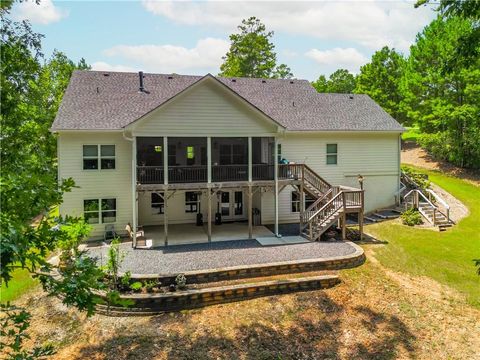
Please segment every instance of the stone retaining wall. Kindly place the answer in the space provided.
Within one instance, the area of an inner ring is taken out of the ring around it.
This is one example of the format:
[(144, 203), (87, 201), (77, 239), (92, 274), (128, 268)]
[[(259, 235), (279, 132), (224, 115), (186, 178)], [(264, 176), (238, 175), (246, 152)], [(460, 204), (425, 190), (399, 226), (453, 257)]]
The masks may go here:
[(295, 292), (329, 288), (334, 286), (341, 282), (337, 275), (322, 275), (302, 278), (260, 282), (248, 284), (230, 285), (210, 288), (189, 290), (168, 293), (154, 294), (142, 294), (122, 295), (121, 299), (129, 299), (135, 303), (130, 308), (112, 307), (108, 310), (106, 306), (102, 305), (97, 306), (97, 312), (105, 315), (114, 316), (135, 316), (150, 315), (163, 312), (174, 311), (203, 307), (210, 305), (240, 301), (260, 297)]
[[(183, 273), (187, 279), (187, 284), (206, 283), (247, 278), (261, 277), (294, 273), (299, 273), (326, 270), (337, 270), (353, 268), (362, 265), (366, 260), (363, 249), (354, 243), (349, 243), (355, 248), (355, 252), (349, 255), (336, 257), (289, 261), (273, 263), (222, 268), (205, 270), (191, 271)], [(154, 279), (160, 282), (164, 285), (174, 284), (177, 273), (165, 275), (159, 274), (131, 274), (131, 281), (145, 281)]]

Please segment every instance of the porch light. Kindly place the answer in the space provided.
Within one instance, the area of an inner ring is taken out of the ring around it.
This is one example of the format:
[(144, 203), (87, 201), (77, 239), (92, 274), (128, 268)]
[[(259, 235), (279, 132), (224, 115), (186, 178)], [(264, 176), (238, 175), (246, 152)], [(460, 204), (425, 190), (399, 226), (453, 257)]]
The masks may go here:
[(360, 185), (361, 190), (363, 190), (363, 184), (364, 178), (360, 173), (357, 177), (357, 179)]

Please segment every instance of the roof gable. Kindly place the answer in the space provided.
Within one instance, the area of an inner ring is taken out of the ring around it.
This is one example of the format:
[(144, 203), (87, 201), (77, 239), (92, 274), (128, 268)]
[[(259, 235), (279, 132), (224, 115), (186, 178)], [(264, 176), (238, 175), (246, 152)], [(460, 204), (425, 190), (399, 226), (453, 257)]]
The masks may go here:
[(273, 134), (278, 131), (279, 125), (242, 98), (212, 77), (204, 77), (138, 120), (128, 125), (124, 128), (139, 136), (147, 136), (153, 133), (161, 133), (171, 136), (224, 135), (240, 135)]

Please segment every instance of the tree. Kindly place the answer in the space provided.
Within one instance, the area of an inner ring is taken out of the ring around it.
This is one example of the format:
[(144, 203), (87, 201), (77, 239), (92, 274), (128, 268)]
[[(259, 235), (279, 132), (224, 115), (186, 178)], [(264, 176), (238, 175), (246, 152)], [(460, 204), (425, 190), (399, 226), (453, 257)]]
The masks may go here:
[[(39, 275), (45, 289), (52, 294), (62, 294), (63, 302), (92, 314), (98, 297), (92, 290), (99, 289), (103, 286), (99, 280), (103, 273), (98, 268), (94, 260), (74, 251), (68, 265), (63, 269), (55, 269), (63, 275), (60, 280), (50, 274), (53, 267), (45, 257), (60, 245), (69, 244), (74, 247), (84, 238), (86, 231), (83, 219), (68, 217), (64, 219), (51, 216), (48, 211), (61, 203), (63, 193), (74, 187), (73, 179), (57, 179), (55, 155), (55, 138), (49, 129), (73, 70), (78, 67), (62, 53), (56, 51), (50, 59), (44, 63), (41, 48), (42, 35), (33, 32), (28, 22), (15, 22), (8, 18), (11, 3), (2, 2), (0, 10), (1, 21), (0, 64), (1, 108), (0, 120), (1, 130), (0, 154), (2, 161), (2, 170), (0, 174), (0, 184), (2, 192), (0, 200), (0, 282), (5, 282), (7, 287), (15, 268), (26, 268), (34, 275)], [(28, 314), (21, 310), (6, 308), (5, 329), (14, 343), (8, 344), (2, 343), (2, 348), (7, 347), (10, 358), (37, 358), (47, 349), (35, 349), (31, 352), (25, 352), (21, 347), (24, 331), (28, 325)], [(86, 67), (84, 59), (79, 66)]]
[(413, 122), (417, 123), (424, 134), (420, 139), (420, 143), (434, 155), (460, 166), (480, 168), (480, 105), (478, 100), (480, 96), (480, 60), (478, 56), (467, 62), (463, 61), (450, 62), (451, 56), (459, 46), (459, 42), (473, 31), (472, 21), (454, 17), (447, 18), (439, 17), (417, 35), (416, 43), (411, 47), (410, 55), (405, 68), (405, 75), (402, 80), (401, 87), (404, 98), (402, 105), (408, 116)]
[(228, 77), (278, 78), (289, 78), (293, 77), (290, 68), (284, 64), (277, 65), (276, 60), (275, 45), (270, 41), (273, 35), (273, 31), (267, 32), (264, 24), (257, 17), (251, 17), (243, 21), (238, 27), (240, 33), (230, 34), (231, 45), (229, 50), (226, 55), (222, 58), (224, 61), (220, 68), (219, 76)]
[(312, 82), (312, 86), (319, 92), (324, 93), (353, 93), (355, 86), (355, 76), (345, 69), (339, 69), (330, 75), (328, 81), (324, 75), (320, 75), (318, 79), (314, 82)]
[(400, 89), (400, 85), (403, 75), (406, 61), (401, 54), (386, 46), (374, 53), (372, 57), (371, 62), (361, 67), (360, 72), (356, 79), (355, 93), (360, 93), (367, 94), (381, 106), (386, 111), (401, 123), (406, 124), (407, 120), (405, 113), (402, 110), (400, 105), (403, 98)]

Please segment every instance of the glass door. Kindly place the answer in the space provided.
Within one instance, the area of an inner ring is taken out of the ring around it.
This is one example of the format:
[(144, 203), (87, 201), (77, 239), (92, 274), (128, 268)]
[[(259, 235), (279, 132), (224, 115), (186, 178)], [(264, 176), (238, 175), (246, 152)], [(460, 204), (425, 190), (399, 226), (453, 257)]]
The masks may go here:
[(220, 211), (222, 216), (222, 220), (228, 221), (229, 220), (236, 220), (245, 219), (245, 212), (244, 195), (243, 191), (227, 190), (221, 193), (220, 207)]

